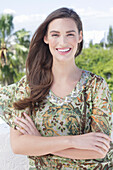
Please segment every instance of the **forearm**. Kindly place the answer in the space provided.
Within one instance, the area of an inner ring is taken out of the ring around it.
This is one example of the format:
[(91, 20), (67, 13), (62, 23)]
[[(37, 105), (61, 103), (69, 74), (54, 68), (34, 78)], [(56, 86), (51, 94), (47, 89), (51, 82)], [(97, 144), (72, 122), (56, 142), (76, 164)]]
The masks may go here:
[(11, 145), (14, 153), (19, 154), (34, 156), (39, 156), (49, 154), (53, 154), (64, 157), (74, 159), (89, 159), (100, 158), (99, 155), (99, 153), (101, 157), (104, 157), (109, 148), (109, 143), (111, 139), (106, 135), (102, 133), (89, 133), (81, 135), (69, 136), (60, 136), (46, 137), (30, 135), (24, 135), (18, 131), (11, 128), (10, 134), (11, 138)]
[(66, 158), (75, 159), (80, 159), (78, 160), (85, 159), (97, 159), (101, 157), (101, 155), (97, 152), (93, 150), (86, 150), (71, 148), (63, 150), (57, 152), (51, 153), (54, 155), (55, 155)]
[(50, 137), (30, 136), (32, 135), (22, 135), (17, 138), (17, 139), (12, 141), (11, 143), (13, 152), (16, 154), (19, 154), (33, 156), (39, 156), (49, 154), (53, 152), (58, 152), (58, 151), (66, 149), (70, 147), (69, 142), (70, 144), (69, 139), (69, 137), (67, 136)]

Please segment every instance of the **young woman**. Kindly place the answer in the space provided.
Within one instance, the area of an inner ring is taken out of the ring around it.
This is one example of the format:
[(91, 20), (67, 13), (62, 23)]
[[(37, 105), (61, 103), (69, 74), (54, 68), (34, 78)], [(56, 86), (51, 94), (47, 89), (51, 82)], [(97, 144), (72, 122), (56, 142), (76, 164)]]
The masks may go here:
[(38, 169), (47, 170), (60, 169), (64, 170), (81, 169), (112, 169), (112, 156), (110, 151), (111, 119), (111, 103), (108, 86), (103, 78), (88, 71), (82, 70), (76, 66), (75, 59), (81, 52), (83, 44), (83, 34), (82, 23), (77, 13), (71, 9), (65, 8), (60, 8), (51, 13), (39, 27), (35, 33), (32, 39), (28, 56), (26, 63), (26, 75), (16, 84), (2, 88), (0, 101), (2, 117), (11, 127), (10, 133), (11, 145), (12, 149), (15, 154), (19, 154), (28, 155), (29, 161), (29, 169), (32, 170)]

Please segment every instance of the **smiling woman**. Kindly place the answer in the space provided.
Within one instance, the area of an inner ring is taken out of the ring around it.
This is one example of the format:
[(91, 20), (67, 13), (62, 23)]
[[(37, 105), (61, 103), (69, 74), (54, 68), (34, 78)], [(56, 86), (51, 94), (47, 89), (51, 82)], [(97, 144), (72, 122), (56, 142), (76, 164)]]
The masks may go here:
[(39, 27), (36, 31), (31, 41), (28, 57), (26, 63), (26, 75), (17, 83), (13, 86), (4, 87), (0, 91), (0, 107), (2, 111), (2, 117), (11, 127), (10, 134), (11, 146), (14, 153), (19, 154), (28, 155), (29, 161), (29, 169), (32, 170), (36, 169), (41, 170), (60, 169), (58, 170), (77, 169), (112, 169), (112, 152), (110, 147), (111, 137), (111, 102), (109, 90), (107, 84), (103, 78), (85, 70), (82, 70), (76, 66), (75, 59), (81, 52), (83, 45), (83, 32), (81, 19), (76, 12), (71, 9), (65, 8), (61, 8), (52, 12)]
[(49, 48), (51, 53), (53, 57), (53, 63), (54, 63), (56, 59), (61, 61), (61, 59), (63, 63), (65, 58), (68, 62), (71, 62), (71, 59), (73, 64), (73, 61), (74, 57), (73, 57), (76, 53), (78, 46), (78, 45), (82, 40), (82, 29), (79, 34), (77, 26), (74, 20), (69, 18), (59, 18), (54, 20), (49, 24), (48, 29), (48, 31), (46, 35), (44, 37), (44, 42), (49, 45)]

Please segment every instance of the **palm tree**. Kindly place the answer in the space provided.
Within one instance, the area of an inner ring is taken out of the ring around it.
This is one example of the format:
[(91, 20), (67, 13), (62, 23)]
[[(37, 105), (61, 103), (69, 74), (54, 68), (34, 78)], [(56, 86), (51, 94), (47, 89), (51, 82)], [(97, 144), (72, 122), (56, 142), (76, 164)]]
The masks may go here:
[(5, 38), (9, 37), (14, 28), (13, 21), (12, 23), (13, 19), (13, 16), (9, 14), (5, 15), (7, 14), (3, 15), (2, 15), (0, 19), (0, 59), (2, 67), (4, 67), (5, 64), (7, 64), (7, 56), (6, 54), (7, 50), (6, 45), (7, 47), (7, 39)]
[(109, 28), (108, 37), (107, 35), (108, 45), (109, 47), (113, 47), (113, 29), (111, 25)]
[(24, 29), (18, 31), (14, 33), (13, 32), (14, 28), (13, 21), (13, 16), (10, 14), (2, 14), (0, 18), (0, 81), (5, 85), (10, 84), (17, 80), (24, 74), (23, 72), (25, 65), (26, 56), (27, 56), (30, 39), (30, 32), (29, 32)]

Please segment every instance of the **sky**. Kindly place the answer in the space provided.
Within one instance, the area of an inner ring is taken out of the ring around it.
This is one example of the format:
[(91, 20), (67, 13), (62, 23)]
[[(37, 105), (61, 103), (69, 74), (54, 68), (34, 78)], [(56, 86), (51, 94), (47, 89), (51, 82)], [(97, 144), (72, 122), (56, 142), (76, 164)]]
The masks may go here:
[(108, 34), (109, 26), (113, 26), (113, 0), (109, 0), (105, 1), (106, 0), (0, 0), (0, 14), (7, 13), (12, 13), (14, 17), (14, 31), (21, 30), (19, 29), (25, 28), (26, 30), (31, 32), (31, 35), (33, 35), (38, 26), (43, 22), (47, 15), (56, 9), (62, 7), (68, 7), (74, 9), (79, 15), (80, 16), (83, 23), (83, 31), (85, 44), (87, 45), (91, 39), (94, 43), (99, 43), (105, 36), (105, 40)]

